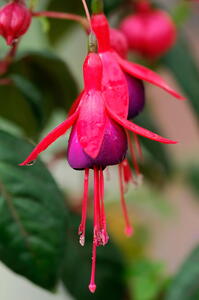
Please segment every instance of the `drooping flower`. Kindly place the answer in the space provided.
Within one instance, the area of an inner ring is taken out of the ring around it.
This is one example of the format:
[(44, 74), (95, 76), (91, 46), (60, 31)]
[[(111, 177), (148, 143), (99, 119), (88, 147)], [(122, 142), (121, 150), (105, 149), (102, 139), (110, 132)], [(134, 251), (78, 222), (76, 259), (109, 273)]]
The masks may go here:
[[(82, 220), (79, 228), (80, 242), (84, 246), (87, 208), (89, 169), (94, 169), (94, 220), (93, 243), (93, 250), (91, 280), (89, 286), (90, 292), (95, 292), (96, 246), (105, 245), (108, 241), (108, 236), (106, 228), (106, 222), (104, 206), (104, 184), (103, 169), (110, 165), (118, 164), (124, 161), (127, 149), (127, 131), (129, 130), (135, 133), (159, 142), (172, 144), (176, 142), (164, 138), (143, 128), (127, 120), (127, 116), (119, 113), (110, 105), (111, 99), (107, 97), (107, 94), (103, 92), (102, 79), (103, 81), (103, 66), (101, 58), (97, 53), (89, 53), (85, 61), (83, 69), (84, 73), (84, 90), (80, 95), (73, 107), (68, 118), (47, 135), (33, 150), (26, 160), (21, 165), (30, 165), (37, 157), (44, 150), (71, 127), (73, 128), (69, 139), (67, 155), (68, 161), (71, 166), (76, 169), (85, 169), (84, 190), (84, 196), (82, 206)], [(124, 181), (123, 168), (119, 164), (121, 198), (123, 210), (127, 224), (126, 233), (130, 235), (132, 230), (128, 218), (126, 206), (124, 198)], [(129, 168), (123, 162), (125, 170)], [(127, 181), (129, 176), (125, 171)], [(115, 101), (115, 97), (111, 100)]]
[(176, 28), (174, 23), (168, 13), (162, 10), (152, 8), (148, 0), (141, 0), (136, 5), (136, 9), (135, 13), (130, 15), (123, 20), (120, 26), (120, 28), (127, 38), (130, 49), (147, 58), (152, 59), (158, 58), (171, 48), (176, 40)]
[(30, 25), (32, 17), (30, 10), (26, 7), (25, 2), (22, 0), (17, 0), (19, 1), (14, 1), (1, 7), (0, 12), (0, 35), (1, 35), (5, 38), (8, 45), (12, 45), (14, 41), (21, 37), (22, 35), (26, 33)]
[(123, 32), (115, 28), (110, 28), (110, 44), (112, 49), (118, 53), (121, 57), (126, 58), (129, 49), (128, 47), (128, 43), (126, 37)]

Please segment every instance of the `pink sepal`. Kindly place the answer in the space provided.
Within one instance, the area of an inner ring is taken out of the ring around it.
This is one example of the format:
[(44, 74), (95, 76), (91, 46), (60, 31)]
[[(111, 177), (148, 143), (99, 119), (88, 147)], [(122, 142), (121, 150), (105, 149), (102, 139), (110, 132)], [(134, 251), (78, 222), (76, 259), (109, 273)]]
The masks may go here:
[(117, 62), (112, 52), (108, 51), (106, 52), (100, 53), (100, 55), (102, 62), (103, 66), (102, 89), (105, 99), (108, 104), (115, 113), (121, 117), (126, 118), (128, 114), (129, 98), (128, 87), (127, 82), (125, 76)]
[(62, 135), (73, 125), (77, 118), (79, 113), (78, 109), (76, 112), (63, 122), (51, 131), (33, 150), (26, 160), (19, 165), (22, 166), (27, 165), (29, 164), (34, 161), (35, 161), (39, 154), (45, 150), (49, 146)]
[(171, 88), (170, 87), (162, 77), (153, 71), (141, 65), (133, 63), (123, 59), (115, 52), (114, 51), (113, 56), (114, 54), (123, 71), (135, 77), (153, 84), (163, 89), (175, 97), (180, 100), (186, 100), (186, 98), (182, 96), (175, 91)]
[(155, 141), (167, 144), (175, 144), (178, 142), (168, 139), (164, 138), (152, 132), (137, 125), (132, 122), (122, 118), (115, 114), (110, 108), (111, 107), (106, 106), (108, 113), (113, 120), (118, 123), (123, 127), (135, 133), (150, 139)]
[(82, 97), (80, 107), (80, 111), (77, 123), (77, 132), (79, 141), (84, 151), (92, 158), (96, 158), (99, 153), (101, 146), (103, 140), (106, 123), (106, 116), (105, 112), (104, 99), (102, 95), (101, 91), (95, 90), (91, 90), (84, 93)]

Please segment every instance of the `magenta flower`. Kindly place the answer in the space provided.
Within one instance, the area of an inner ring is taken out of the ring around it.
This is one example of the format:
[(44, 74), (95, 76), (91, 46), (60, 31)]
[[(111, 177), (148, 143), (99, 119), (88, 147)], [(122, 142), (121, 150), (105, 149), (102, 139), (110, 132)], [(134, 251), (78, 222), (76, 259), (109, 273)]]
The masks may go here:
[[(84, 246), (87, 208), (89, 169), (94, 169), (94, 218), (93, 253), (91, 279), (89, 287), (90, 291), (94, 292), (96, 288), (95, 279), (96, 247), (101, 245), (105, 245), (108, 241), (108, 236), (106, 228), (106, 220), (104, 206), (104, 186), (103, 169), (109, 165), (118, 164), (124, 160), (127, 149), (127, 131), (129, 130), (135, 133), (156, 141), (168, 144), (173, 144), (177, 142), (162, 137), (127, 120), (123, 113), (121, 114), (113, 104), (117, 99), (116, 94), (112, 94), (112, 98), (108, 98), (108, 93), (104, 93), (102, 84), (104, 71), (102, 61), (99, 55), (95, 53), (90, 53), (86, 58), (83, 69), (84, 73), (84, 90), (80, 95), (73, 107), (68, 118), (47, 135), (34, 149), (25, 161), (20, 165), (30, 165), (38, 156), (44, 150), (71, 127), (73, 126), (69, 141), (67, 155), (69, 163), (74, 169), (85, 169), (84, 190), (84, 197), (82, 207), (82, 220), (79, 228), (80, 242)], [(124, 197), (122, 197), (122, 203), (127, 222), (126, 234), (130, 234), (132, 230), (128, 218)], [(120, 167), (121, 196), (124, 192), (122, 167)], [(129, 170), (124, 161), (123, 163), (125, 170)], [(131, 176), (126, 173), (126, 177)]]

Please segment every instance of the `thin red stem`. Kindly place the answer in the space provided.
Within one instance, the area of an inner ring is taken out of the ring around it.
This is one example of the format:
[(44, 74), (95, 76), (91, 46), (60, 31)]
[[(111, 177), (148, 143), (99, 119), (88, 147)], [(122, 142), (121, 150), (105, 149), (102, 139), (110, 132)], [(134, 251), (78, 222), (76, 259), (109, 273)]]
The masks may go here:
[(82, 216), (81, 223), (79, 227), (80, 243), (83, 247), (85, 243), (85, 235), (86, 225), (87, 211), (88, 193), (89, 175), (89, 169), (85, 169), (84, 182), (84, 193), (82, 205)]
[(86, 1), (87, 0), (82, 0), (82, 4), (83, 4), (86, 16), (90, 27), (90, 31), (92, 28), (91, 21), (91, 17), (89, 11)]
[(0, 61), (0, 75), (2, 75), (7, 72), (9, 67), (12, 63), (15, 57), (17, 51), (18, 43), (19, 42), (14, 42), (11, 47), (11, 48), (6, 55), (4, 59)]
[(89, 27), (88, 22), (84, 17), (74, 14), (60, 12), (48, 11), (42, 11), (38, 12), (32, 12), (32, 16), (35, 17), (46, 17), (60, 19), (68, 20), (72, 20), (77, 22), (81, 24), (87, 33), (88, 33)]
[(128, 131), (126, 131), (128, 140), (128, 144), (130, 149), (131, 156), (134, 168), (135, 168), (136, 175), (138, 176), (140, 175), (140, 171), (139, 166), (137, 162), (136, 156), (134, 150), (130, 135)]
[(125, 233), (127, 236), (131, 236), (133, 232), (133, 230), (130, 224), (127, 208), (124, 196), (124, 187), (123, 182), (122, 169), (121, 165), (118, 166), (119, 176), (120, 192), (120, 198), (123, 212), (125, 223)]

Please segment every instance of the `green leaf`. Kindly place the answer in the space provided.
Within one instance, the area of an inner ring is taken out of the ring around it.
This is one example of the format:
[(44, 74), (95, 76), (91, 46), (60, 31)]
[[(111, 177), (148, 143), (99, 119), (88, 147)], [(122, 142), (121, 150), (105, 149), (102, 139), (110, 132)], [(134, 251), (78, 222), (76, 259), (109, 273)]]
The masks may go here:
[(1, 117), (10, 121), (11, 121), (19, 126), (24, 129), (24, 130), (28, 135), (32, 137), (36, 137), (38, 133), (39, 129), (38, 120), (37, 120), (34, 112), (32, 112), (32, 108), (30, 105), (29, 101), (19, 89), (16, 85), (12, 84), (10, 85), (0, 85), (0, 93), (1, 97), (0, 104), (1, 107), (0, 112), (0, 117)]
[(33, 167), (22, 167), (18, 166), (32, 149), (31, 145), (25, 141), (0, 130), (0, 260), (15, 272), (27, 278), (36, 284), (42, 287), (50, 290), (54, 289), (60, 276), (65, 249), (65, 244), (67, 220), (68, 214), (64, 203), (64, 199), (52, 177), (43, 164), (39, 160)]
[(80, 220), (78, 216), (73, 215), (72, 218), (73, 222), (73, 226), (67, 235), (68, 239), (67, 243), (66, 256), (64, 264), (63, 280), (64, 284), (69, 291), (75, 298), (77, 300), (85, 299), (87, 300), (91, 299), (96, 300), (107, 299), (120, 300), (124, 298), (125, 288), (123, 276), (124, 267), (119, 250), (118, 250), (111, 239), (108, 244), (104, 247), (98, 247), (97, 252), (97, 257), (96, 280), (97, 288), (95, 294), (91, 294), (88, 289), (90, 277), (91, 268), (92, 246), (92, 237), (93, 233), (92, 224), (89, 220), (87, 223), (87, 233), (85, 246), (81, 247), (78, 240), (77, 234), (77, 230)]
[[(172, 170), (172, 166), (170, 158), (168, 154), (164, 145), (160, 143), (152, 141), (148, 139), (140, 137), (140, 139), (142, 143), (146, 149), (151, 155), (153, 159), (162, 169), (162, 171), (166, 174), (164, 175), (168, 175), (170, 174)], [(135, 120), (136, 124), (137, 124), (154, 132), (159, 133), (160, 131), (158, 128), (158, 126), (152, 116), (150, 112), (150, 111), (145, 109), (145, 111), (140, 114)]]
[[(80, 0), (67, 1), (63, 0), (56, 1), (52, 0), (50, 0), (48, 5), (47, 8), (48, 11), (55, 11), (68, 13), (72, 13), (81, 15), (85, 17), (85, 14), (82, 3)], [(73, 26), (77, 24), (77, 22), (67, 20), (51, 19), (49, 17), (50, 29), (48, 35), (51, 42), (54, 43), (58, 42), (63, 36), (65, 34), (71, 29), (71, 26)], [(127, 4), (127, 0), (104, 0), (104, 10), (106, 14), (110, 14), (113, 11), (118, 8), (126, 2)], [(91, 13), (91, 0), (87, 0), (88, 6)]]
[(43, 98), (44, 96), (44, 104), (55, 107), (60, 107), (69, 108), (75, 99), (77, 95), (77, 86), (75, 80), (70, 71), (66, 63), (61, 59), (55, 55), (51, 52), (47, 51), (34, 51), (24, 54), (13, 66), (12, 71), (17, 70), (27, 78), (29, 78), (38, 88), (42, 93)]
[(77, 96), (77, 88), (76, 83), (65, 62), (53, 54), (47, 51), (39, 52), (34, 51), (26, 53), (15, 62), (12, 65), (7, 76), (11, 78), (14, 83), (14, 86), (0, 86), (0, 91), (2, 99), (6, 99), (6, 101), (2, 101), (0, 116), (1, 116), (15, 122), (19, 125), (23, 127), (27, 134), (32, 137), (37, 137), (38, 134), (44, 126), (53, 110), (58, 107), (68, 109)]
[(197, 246), (193, 251), (188, 258), (184, 263), (176, 276), (173, 280), (166, 294), (165, 300), (198, 300), (199, 298), (199, 246)]
[(165, 281), (163, 273), (164, 269), (164, 265), (161, 263), (157, 262), (153, 262), (143, 258), (142, 260), (137, 261), (132, 264), (128, 271), (128, 277), (130, 280), (131, 284), (132, 298), (135, 300), (153, 300), (158, 299), (158, 297), (163, 287)]
[(162, 60), (163, 64), (168, 68), (169, 68), (175, 77), (175, 78), (187, 96), (188, 97), (188, 101), (192, 106), (194, 112), (199, 119), (199, 83), (198, 85), (199, 79), (199, 71), (197, 67), (197, 64), (194, 59), (185, 36), (181, 33), (179, 37), (178, 41), (168, 54), (166, 54)]
[[(49, 11), (55, 11), (69, 13), (79, 14), (84, 15), (84, 12), (82, 2), (78, 0), (67, 1), (63, 0), (56, 1), (52, 0), (50, 0), (48, 4), (47, 9)], [(52, 43), (55, 43), (60, 40), (67, 31), (73, 26), (77, 24), (77, 22), (73, 21), (66, 20), (54, 19), (49, 18), (50, 29), (48, 33), (49, 38)]]
[[(127, 0), (104, 0), (104, 10), (106, 14), (110, 14), (110, 13), (118, 8), (122, 5), (125, 5), (125, 1), (127, 4)], [(88, 5), (91, 7), (91, 1), (93, 0), (87, 0)]]
[(183, 1), (179, 3), (178, 3), (174, 9), (172, 13), (172, 17), (174, 22), (175, 22), (177, 26), (181, 26), (188, 18), (191, 12), (191, 7), (190, 3)]
[(42, 96), (39, 90), (28, 80), (22, 76), (21, 76), (17, 74), (12, 74), (10, 77), (14, 83), (16, 87), (20, 90), (25, 99), (29, 102), (31, 108), (37, 120), (39, 125), (42, 126), (43, 121), (42, 108)]

